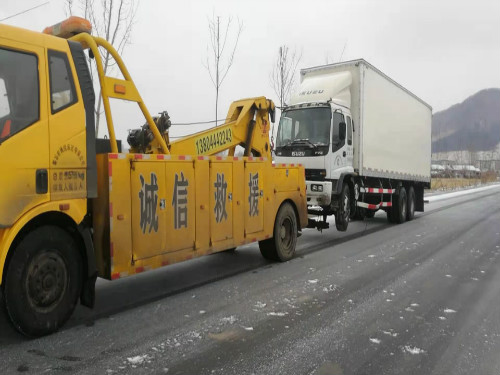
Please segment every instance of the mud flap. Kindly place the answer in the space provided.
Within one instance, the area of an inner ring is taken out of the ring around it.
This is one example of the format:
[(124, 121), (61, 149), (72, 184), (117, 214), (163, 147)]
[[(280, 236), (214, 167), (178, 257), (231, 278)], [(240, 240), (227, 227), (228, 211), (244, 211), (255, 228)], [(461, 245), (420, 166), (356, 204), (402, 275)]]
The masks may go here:
[(80, 297), (81, 304), (92, 309), (95, 303), (95, 285), (97, 277), (97, 272), (94, 249), (90, 229), (89, 227), (84, 225), (85, 220), (78, 226), (78, 230), (83, 239), (85, 248), (85, 257), (86, 261), (85, 263), (86, 269), (84, 269), (82, 284), (82, 289)]

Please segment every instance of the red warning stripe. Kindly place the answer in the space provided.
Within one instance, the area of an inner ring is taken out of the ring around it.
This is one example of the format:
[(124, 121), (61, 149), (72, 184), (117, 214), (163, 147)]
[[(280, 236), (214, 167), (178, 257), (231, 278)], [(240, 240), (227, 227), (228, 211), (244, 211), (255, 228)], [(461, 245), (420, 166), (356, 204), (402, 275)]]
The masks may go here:
[(108, 153), (108, 158), (111, 159), (118, 159), (118, 154), (114, 153), (110, 153), (109, 155)]
[(134, 159), (139, 160), (143, 159), (143, 155), (141, 154), (134, 154)]
[(364, 187), (360, 188), (361, 193), (362, 192), (369, 193), (377, 193), (390, 194), (394, 193), (395, 189), (391, 189), (375, 188), (363, 188)]

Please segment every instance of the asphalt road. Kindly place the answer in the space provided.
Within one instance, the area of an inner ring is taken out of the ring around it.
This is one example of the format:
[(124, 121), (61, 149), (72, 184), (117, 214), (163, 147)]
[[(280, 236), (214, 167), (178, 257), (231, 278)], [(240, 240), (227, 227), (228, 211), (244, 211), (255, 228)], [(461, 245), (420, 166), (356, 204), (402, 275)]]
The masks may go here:
[(306, 230), (300, 239), (296, 257), (291, 262), (280, 264), (267, 262), (261, 257), (256, 245), (245, 246), (232, 253), (217, 254), (121, 280), (110, 282), (100, 280), (97, 289), (97, 306), (93, 311), (80, 306), (62, 332), (36, 340), (23, 339), (9, 326), (4, 313), (0, 314), (0, 374), (32, 373), (139, 374), (161, 373), (178, 374), (500, 374), (500, 186), (490, 189), (466, 195), (429, 202), (425, 214), (418, 214), (414, 221), (400, 225), (389, 225), (382, 211), (369, 221), (351, 223), (347, 232)]

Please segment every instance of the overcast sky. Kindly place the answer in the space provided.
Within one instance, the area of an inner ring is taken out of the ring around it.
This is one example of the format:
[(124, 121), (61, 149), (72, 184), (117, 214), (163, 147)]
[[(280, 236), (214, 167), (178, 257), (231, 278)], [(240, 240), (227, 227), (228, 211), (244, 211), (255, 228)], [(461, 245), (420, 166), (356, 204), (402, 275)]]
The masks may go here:
[[(461, 0), (390, 0), (270, 1), (216, 1), (200, 0), (164, 1), (140, 0), (131, 43), (122, 56), (151, 114), (167, 109), (173, 122), (213, 120), (214, 114), (214, 89), (203, 63), (206, 59), (209, 41), (207, 19), (214, 13), (223, 17), (232, 16), (239, 19), (244, 25), (233, 65), (221, 89), (219, 118), (223, 118), (231, 102), (240, 98), (263, 95), (278, 101), (269, 83), (269, 75), (280, 45), (285, 44), (302, 51), (302, 59), (299, 68), (321, 65), (327, 61), (338, 62), (345, 44), (342, 60), (363, 58), (427, 102), (432, 105), (434, 112), (445, 109), (484, 88), (500, 87), (500, 0), (465, 1)], [(39, 31), (65, 18), (62, 0), (51, 0), (49, 4), (3, 22)], [(127, 129), (137, 127), (144, 123), (135, 107), (119, 105), (114, 115), (118, 135), (125, 139)], [(44, 2), (46, 0), (0, 0), (0, 19)], [(178, 135), (196, 129), (175, 127), (171, 133)]]

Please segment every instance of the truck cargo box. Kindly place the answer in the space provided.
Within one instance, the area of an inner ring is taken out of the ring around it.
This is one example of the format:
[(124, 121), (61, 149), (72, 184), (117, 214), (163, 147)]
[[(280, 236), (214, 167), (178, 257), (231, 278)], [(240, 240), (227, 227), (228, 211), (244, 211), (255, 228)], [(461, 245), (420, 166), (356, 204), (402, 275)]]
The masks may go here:
[[(310, 103), (316, 95), (318, 103), (328, 97), (350, 109), (352, 114), (354, 127), (353, 139), (354, 147), (353, 164), (354, 170), (362, 176), (380, 177), (405, 180), (430, 182), (431, 140), (432, 107), (364, 60), (360, 59), (341, 63), (301, 70), (301, 92), (308, 89), (308, 79), (317, 92), (307, 96)], [(292, 101), (292, 105), (301, 101), (300, 93)], [(318, 90), (318, 81), (325, 88)]]

